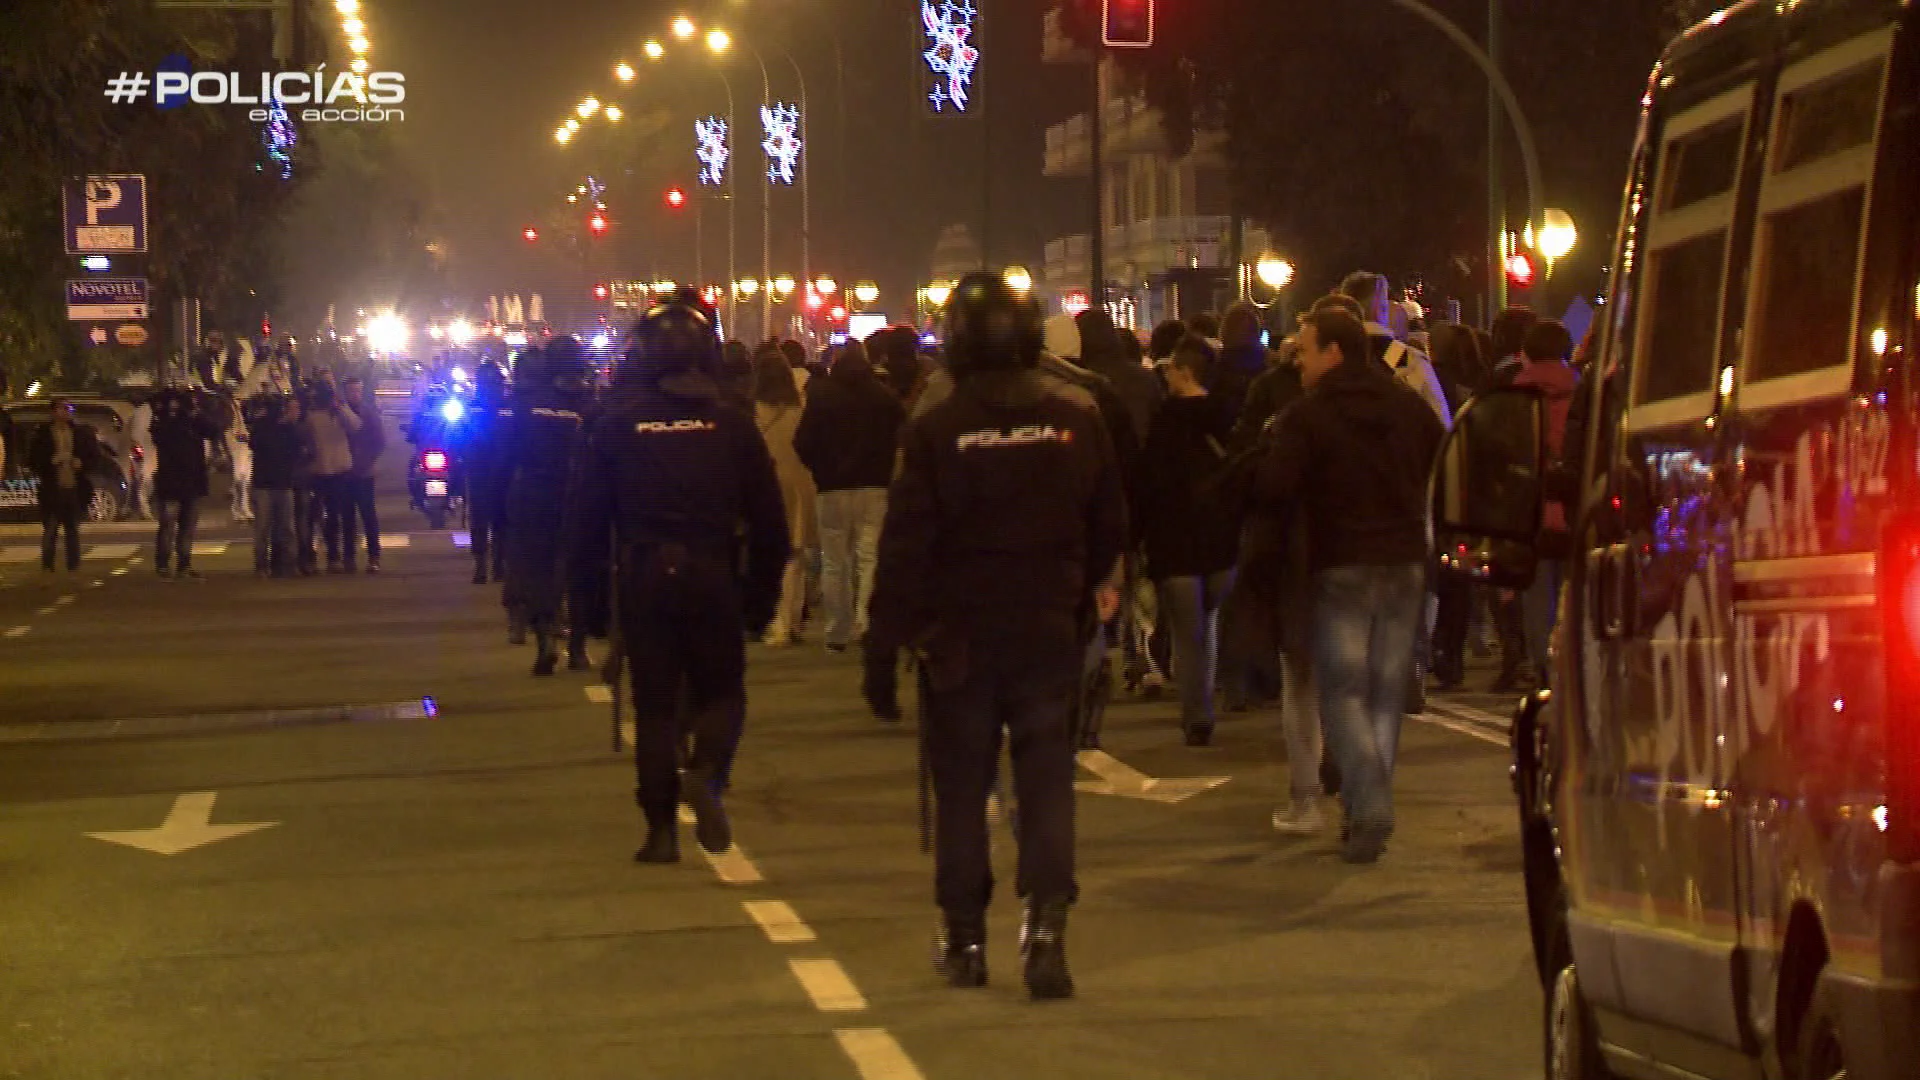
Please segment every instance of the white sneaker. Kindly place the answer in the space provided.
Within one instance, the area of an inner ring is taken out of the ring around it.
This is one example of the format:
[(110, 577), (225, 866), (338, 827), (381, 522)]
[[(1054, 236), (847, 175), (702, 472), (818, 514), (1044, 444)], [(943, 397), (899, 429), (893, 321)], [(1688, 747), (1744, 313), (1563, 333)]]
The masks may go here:
[(1282, 834), (1304, 836), (1317, 834), (1324, 828), (1325, 819), (1317, 797), (1294, 797), (1284, 810), (1276, 810), (1272, 819), (1274, 829)]

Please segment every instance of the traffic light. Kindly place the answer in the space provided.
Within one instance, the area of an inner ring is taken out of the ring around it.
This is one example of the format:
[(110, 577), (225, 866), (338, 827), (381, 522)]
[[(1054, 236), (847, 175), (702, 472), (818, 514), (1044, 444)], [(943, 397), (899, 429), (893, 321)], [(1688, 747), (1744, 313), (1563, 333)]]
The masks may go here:
[(665, 194), (665, 203), (670, 209), (677, 210), (681, 209), (687, 204), (687, 195), (683, 189), (677, 186), (668, 188)]
[(537, 229), (531, 226), (529, 226), (524, 229), (522, 234), (524, 239), (528, 242), (534, 242), (538, 240), (539, 236)]
[(602, 234), (608, 229), (608, 221), (601, 213), (596, 213), (588, 219), (588, 227), (596, 235)]
[(1103, 0), (1103, 42), (1110, 47), (1133, 48), (1149, 48), (1154, 42), (1154, 0)]
[(593, 285), (593, 295), (596, 300), (601, 301), (606, 301), (609, 296), (609, 286), (603, 283)]
[(1531, 288), (1535, 280), (1536, 270), (1532, 256), (1522, 252), (1516, 252), (1508, 257), (1504, 268), (1510, 288), (1525, 290)]

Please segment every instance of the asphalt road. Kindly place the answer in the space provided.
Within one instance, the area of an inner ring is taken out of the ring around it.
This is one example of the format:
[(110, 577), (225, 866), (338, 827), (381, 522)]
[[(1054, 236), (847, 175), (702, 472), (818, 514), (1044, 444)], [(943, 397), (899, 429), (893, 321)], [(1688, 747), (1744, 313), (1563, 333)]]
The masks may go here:
[[(258, 581), (244, 543), (202, 556), (203, 584), (157, 580), (143, 549), (88, 561), (75, 578), (0, 564), (0, 783), (0, 1078), (625, 1077), (857, 1080), (1279, 1078), (1537, 1078), (1540, 993), (1531, 974), (1504, 753), (1469, 699), (1407, 729), (1399, 785), (1402, 827), (1381, 863), (1356, 869), (1336, 858), (1334, 838), (1281, 840), (1267, 822), (1285, 779), (1276, 713), (1225, 718), (1213, 749), (1183, 748), (1172, 703), (1119, 705), (1084, 780), (1226, 776), (1226, 782), (1177, 803), (1088, 792), (1079, 797), (1083, 895), (1069, 933), (1078, 999), (1034, 1006), (1019, 988), (1015, 904), (1003, 893), (991, 919), (991, 987), (951, 991), (930, 973), (931, 862), (917, 852), (912, 730), (879, 726), (857, 705), (855, 662), (811, 647), (753, 652), (752, 713), (732, 800), (739, 850), (707, 860), (686, 836), (681, 866), (638, 867), (629, 858), (641, 835), (627, 764), (610, 750), (609, 714), (585, 676), (529, 677), (530, 651), (506, 646), (496, 591), (468, 584), (469, 564), (449, 535), (418, 531), (388, 556), (384, 575)], [(1002, 828), (997, 856), (1010, 883), (1012, 846)]]

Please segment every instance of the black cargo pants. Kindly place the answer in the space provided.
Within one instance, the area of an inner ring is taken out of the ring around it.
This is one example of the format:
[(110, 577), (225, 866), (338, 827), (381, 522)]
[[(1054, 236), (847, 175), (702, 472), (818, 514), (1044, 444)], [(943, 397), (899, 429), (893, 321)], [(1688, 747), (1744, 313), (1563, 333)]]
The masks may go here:
[(996, 777), (1003, 729), (1009, 739), (1013, 766), (1018, 852), (1016, 894), (1040, 901), (1072, 901), (1078, 896), (1074, 868), (1074, 779), (1076, 766), (1072, 726), (1087, 651), (1071, 615), (1024, 617), (1017, 623), (944, 635), (930, 647), (924, 683), (924, 736), (935, 796), (936, 901), (949, 918), (973, 918), (984, 914), (993, 890), (986, 808)]

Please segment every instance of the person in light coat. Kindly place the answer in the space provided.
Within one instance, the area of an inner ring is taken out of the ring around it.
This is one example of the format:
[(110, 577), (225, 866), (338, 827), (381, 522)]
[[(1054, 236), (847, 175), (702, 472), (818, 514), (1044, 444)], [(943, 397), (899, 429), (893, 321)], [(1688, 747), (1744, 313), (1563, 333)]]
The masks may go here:
[(817, 492), (813, 477), (798, 455), (793, 443), (804, 411), (795, 373), (778, 344), (764, 344), (754, 358), (754, 419), (773, 458), (787, 518), (792, 552), (782, 577), (780, 599), (763, 640), (769, 646), (785, 646), (799, 643), (807, 590), (807, 569), (811, 550), (818, 546)]

